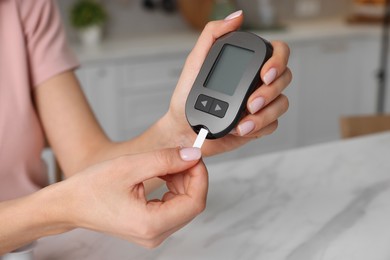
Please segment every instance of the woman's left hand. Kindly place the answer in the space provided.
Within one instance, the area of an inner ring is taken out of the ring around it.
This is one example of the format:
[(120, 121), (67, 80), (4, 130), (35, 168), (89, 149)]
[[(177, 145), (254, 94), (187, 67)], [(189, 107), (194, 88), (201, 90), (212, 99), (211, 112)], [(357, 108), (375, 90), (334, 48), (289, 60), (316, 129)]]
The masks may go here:
[[(278, 125), (278, 118), (286, 112), (288, 108), (288, 98), (281, 93), (292, 80), (292, 75), (290, 70), (287, 66), (290, 51), (288, 46), (285, 43), (276, 41), (272, 43), (274, 50), (273, 55), (264, 65), (259, 75), (264, 83), (249, 97), (247, 105), (247, 115), (243, 117), (233, 132), (220, 139), (214, 140), (207, 140), (202, 148), (202, 154), (208, 156), (232, 150), (246, 143), (251, 140), (273, 133), (276, 129)], [(161, 119), (164, 125), (168, 127), (169, 131), (164, 131), (171, 133), (174, 145), (189, 146), (194, 142), (196, 135), (190, 127), (185, 116), (185, 103), (190, 90), (196, 78), (206, 56), (214, 41), (221, 36), (231, 31), (237, 30), (240, 26), (243, 20), (242, 14), (232, 19), (209, 22), (201, 34), (196, 45), (188, 57), (171, 101), (169, 110), (165, 116)]]

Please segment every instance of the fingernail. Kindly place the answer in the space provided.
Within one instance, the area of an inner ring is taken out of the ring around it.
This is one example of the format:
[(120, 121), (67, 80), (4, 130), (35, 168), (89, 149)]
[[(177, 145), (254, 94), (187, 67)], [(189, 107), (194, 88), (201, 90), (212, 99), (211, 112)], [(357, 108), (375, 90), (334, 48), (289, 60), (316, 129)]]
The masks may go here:
[(228, 133), (231, 134), (237, 134), (237, 132), (236, 128), (234, 128)]
[(224, 19), (225, 21), (234, 19), (240, 16), (241, 14), (242, 16), (242, 10), (238, 10), (240, 11), (237, 11), (233, 13), (232, 13), (229, 15)]
[(238, 126), (238, 131), (240, 136), (242, 136), (246, 135), (252, 131), (255, 127), (255, 125), (253, 121), (247, 121), (243, 123)]
[(190, 147), (192, 148), (182, 148), (179, 153), (182, 159), (182, 160), (186, 161), (190, 161), (199, 160), (201, 157), (201, 150), (198, 148)]
[(268, 85), (272, 83), (275, 79), (277, 75), (277, 72), (275, 68), (272, 68), (264, 75), (263, 80), (264, 84)]
[(263, 97), (259, 97), (255, 99), (249, 104), (249, 111), (251, 114), (255, 114), (256, 113), (264, 106), (265, 100)]

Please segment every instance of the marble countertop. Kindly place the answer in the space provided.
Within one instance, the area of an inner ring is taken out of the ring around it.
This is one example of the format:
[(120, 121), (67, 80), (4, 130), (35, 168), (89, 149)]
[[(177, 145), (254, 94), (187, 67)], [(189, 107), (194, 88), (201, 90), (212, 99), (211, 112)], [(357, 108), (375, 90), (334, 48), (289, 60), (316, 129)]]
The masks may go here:
[[(94, 62), (103, 62), (121, 59), (125, 59), (149, 56), (181, 52), (188, 53), (194, 46), (199, 35), (199, 32), (193, 31), (177, 32), (136, 35), (124, 35), (121, 37), (105, 39), (101, 45), (97, 47), (84, 47), (79, 44), (75, 43), (71, 45), (82, 64)], [(371, 25), (351, 25), (345, 22), (344, 18), (336, 18), (332, 19), (295, 22), (290, 23), (283, 29), (259, 31), (252, 31), (255, 33), (269, 40), (279, 40), (287, 42), (288, 44), (303, 43), (308, 41), (326, 39), (337, 37), (375, 37), (380, 39), (380, 27)]]
[(234, 161), (208, 165), (210, 180), (208, 203), (205, 212), (183, 229), (176, 233), (157, 249), (147, 250), (125, 241), (102, 234), (80, 229), (60, 235), (44, 238), (38, 241), (35, 251), (36, 259), (173, 259), (209, 259), (320, 260), (384, 260), (390, 257), (390, 133), (382, 134), (354, 139), (340, 141)]

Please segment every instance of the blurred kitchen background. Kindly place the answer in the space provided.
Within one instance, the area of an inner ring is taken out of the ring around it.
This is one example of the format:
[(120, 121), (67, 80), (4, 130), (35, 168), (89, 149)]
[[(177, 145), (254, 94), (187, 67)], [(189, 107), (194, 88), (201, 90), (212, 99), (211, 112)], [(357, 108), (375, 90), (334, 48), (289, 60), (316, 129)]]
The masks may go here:
[(92, 33), (86, 43), (80, 41), (80, 30), (72, 23), (71, 14), (77, 1), (57, 0), (72, 47), (79, 58), (82, 65), (77, 72), (83, 88), (99, 120), (111, 138), (118, 140), (134, 137), (147, 128), (167, 110), (170, 97), (176, 84), (186, 57), (194, 45), (202, 27), (207, 20), (223, 17), (233, 10), (243, 9), (246, 16), (245, 28), (269, 40), (281, 40), (287, 42), (292, 50), (289, 65), (293, 72), (294, 78), (286, 93), (290, 101), (290, 110), (279, 121), (279, 128), (274, 134), (253, 142), (244, 148), (214, 159), (214, 160), (231, 159), (337, 140), (341, 138), (339, 123), (340, 117), (350, 115), (375, 114), (377, 105), (378, 81), (377, 76), (380, 64), (382, 24), (384, 10), (384, 0), (239, 0), (232, 1), (216, 0), (124, 0), (98, 1), (104, 8), (107, 17), (102, 28), (102, 40), (99, 42), (99, 33)]
[[(201, 17), (205, 15), (202, 10), (206, 11), (214, 5), (228, 2), (236, 9), (244, 8), (246, 14), (252, 16), (247, 19), (254, 20), (257, 12), (261, 14), (261, 6), (271, 6), (275, 16), (279, 19), (287, 23), (291, 21), (310, 18), (323, 18), (347, 16), (351, 12), (352, 0), (235, 0), (231, 1), (227, 0), (109, 0), (100, 0), (107, 10), (109, 17), (105, 30), (108, 36), (114, 37), (137, 33), (156, 33), (189, 30), (191, 29), (180, 11), (186, 9), (186, 6), (192, 7), (194, 11), (193, 16)], [(57, 0), (61, 10), (69, 32), (74, 36), (72, 30), (70, 30), (69, 15), (71, 7), (76, 1), (74, 0)], [(170, 6), (176, 6), (176, 10), (171, 11)], [(164, 9), (163, 3), (166, 3), (167, 9)], [(261, 21), (259, 20), (259, 26)]]

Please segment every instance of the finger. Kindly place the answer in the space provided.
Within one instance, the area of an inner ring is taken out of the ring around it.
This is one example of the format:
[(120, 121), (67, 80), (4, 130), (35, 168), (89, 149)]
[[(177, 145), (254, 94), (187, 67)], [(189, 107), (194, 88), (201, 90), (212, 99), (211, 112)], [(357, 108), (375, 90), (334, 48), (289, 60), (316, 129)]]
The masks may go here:
[(286, 43), (279, 41), (274, 41), (273, 40), (272, 45), (274, 49), (272, 57), (265, 63), (260, 73), (262, 81), (267, 85), (271, 84), (272, 82), (282, 74), (283, 74), (287, 67), (287, 65), (289, 58), (290, 53), (290, 49)]
[(147, 248), (155, 248), (157, 247), (165, 241), (165, 239), (172, 235), (174, 233), (182, 228), (190, 222), (187, 222), (182, 224), (164, 232), (165, 233), (158, 234), (154, 237), (148, 238), (141, 237), (137, 237), (134, 242)]
[(154, 153), (149, 155), (151, 155), (149, 166), (152, 170), (159, 170), (166, 174), (179, 173), (185, 170), (194, 165), (200, 160), (201, 156), (201, 150), (193, 147), (188, 147), (190, 148), (185, 148), (165, 149), (153, 152)]
[(167, 175), (159, 177), (161, 179), (165, 181), (166, 186), (168, 189), (170, 191), (175, 194), (179, 193), (174, 184), (173, 181), (174, 178), (172, 178), (176, 175), (171, 174), (173, 175)]
[(253, 133), (253, 134), (248, 135), (248, 137), (260, 138), (261, 137), (272, 134), (277, 128), (278, 126), (278, 120), (275, 121), (263, 128), (258, 131)]
[(163, 202), (160, 204), (147, 204), (150, 212), (154, 213), (152, 217), (153, 221), (151, 221), (154, 225), (153, 229), (164, 232), (186, 222), (190, 221), (204, 210), (206, 204), (208, 185), (208, 177), (207, 170), (203, 162), (200, 162), (186, 172), (190, 178), (189, 184), (184, 194), (177, 194), (171, 193), (165, 196)]
[(162, 200), (162, 201), (166, 202), (164, 201), (168, 201), (174, 198), (177, 194), (178, 193), (174, 191), (171, 191), (167, 192), (163, 195)]
[[(184, 195), (178, 195), (170, 192), (164, 193), (163, 200), (150, 200), (147, 205), (150, 212), (156, 213), (152, 217), (148, 224), (149, 234), (148, 236), (138, 236), (138, 237), (136, 242), (146, 247), (153, 248), (160, 244), (169, 236), (186, 225), (199, 213), (199, 209), (194, 210), (193, 206), (197, 204), (192, 201), (186, 201), (183, 199)], [(194, 169), (190, 174), (192, 179), (200, 173), (200, 183), (194, 182), (190, 185), (194, 185), (199, 190), (202, 195), (199, 197), (188, 187), (188, 192), (187, 197), (195, 200), (198, 199), (202, 200), (202, 204), (205, 206), (208, 186), (208, 181), (207, 172), (203, 162), (199, 162), (198, 170)], [(200, 211), (203, 211), (204, 206), (201, 207)], [(181, 205), (181, 210), (178, 210)], [(178, 203), (179, 200), (183, 202)], [(182, 206), (188, 206), (187, 208)], [(169, 212), (170, 216), (167, 215)]]
[[(167, 187), (168, 189), (173, 191), (173, 192), (181, 194), (185, 194), (185, 188), (183, 184), (184, 182), (184, 178), (185, 174), (175, 174), (173, 180), (169, 182), (167, 182)], [(172, 174), (171, 176), (173, 176)]]
[(134, 235), (136, 242), (146, 247), (153, 248), (157, 246), (165, 240), (165, 238), (181, 228), (189, 222), (204, 209), (207, 197), (208, 181), (207, 171), (203, 162), (200, 162), (185, 173), (191, 178), (184, 194), (176, 194), (168, 192), (163, 196), (162, 200), (149, 200), (146, 205), (148, 213), (152, 213), (147, 218), (147, 229), (139, 234)]
[(229, 19), (214, 21), (209, 22), (205, 27), (202, 32), (195, 46), (187, 59), (187, 63), (191, 65), (194, 70), (199, 70), (211, 47), (216, 39), (229, 32), (236, 30), (242, 25), (243, 19), (242, 11), (238, 11), (230, 15), (234, 18)]
[(247, 109), (252, 115), (256, 113), (261, 109), (266, 106), (281, 94), (284, 89), (289, 85), (292, 79), (292, 74), (290, 69), (286, 68), (284, 72), (279, 78), (269, 85), (263, 85), (257, 89), (254, 93), (252, 93), (247, 103)]
[(125, 174), (129, 172), (129, 169), (140, 169), (138, 176), (130, 175), (128, 176), (128, 180), (132, 182), (128, 185), (138, 184), (154, 177), (158, 177), (171, 174), (182, 172), (194, 166), (198, 162), (201, 157), (201, 152), (199, 148), (173, 148), (158, 150), (152, 152), (128, 156), (123, 156), (114, 160), (111, 166), (111, 170), (115, 171), (119, 171)]
[(167, 238), (171, 236), (172, 234), (181, 229), (189, 223), (191, 221), (187, 221), (189, 222), (186, 222), (169, 230), (168, 230), (155, 238), (153, 242), (157, 245), (153, 247), (153, 248), (161, 244)]
[(165, 177), (161, 177), (166, 180), (166, 185), (169, 191), (171, 191), (175, 194), (179, 193), (181, 194), (185, 194), (185, 190), (187, 189), (190, 182), (190, 178), (188, 174), (183, 173), (172, 175), (166, 175)]
[(256, 138), (254, 139), (260, 138), (264, 136), (272, 134), (278, 128), (278, 124), (279, 124), (278, 120), (275, 120), (275, 121), (268, 125), (262, 128), (258, 131), (254, 131), (251, 133), (244, 136), (245, 137), (240, 139), (245, 139), (249, 141), (252, 138)]
[(282, 94), (267, 106), (254, 115), (250, 114), (244, 117), (241, 121), (237, 127), (237, 134), (241, 136), (254, 137), (253, 133), (257, 132), (261, 129), (267, 126), (276, 120), (288, 110), (289, 103), (287, 97)]

